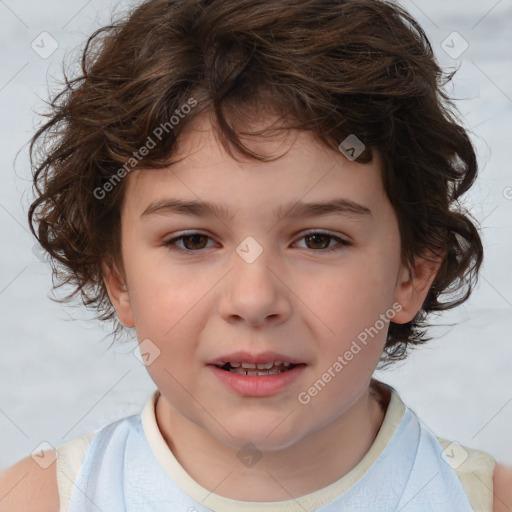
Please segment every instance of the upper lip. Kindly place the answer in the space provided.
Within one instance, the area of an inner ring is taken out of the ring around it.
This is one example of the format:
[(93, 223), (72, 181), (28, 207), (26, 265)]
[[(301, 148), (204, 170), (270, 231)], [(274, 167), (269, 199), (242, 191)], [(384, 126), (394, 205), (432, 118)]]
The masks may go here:
[(239, 351), (233, 353), (227, 354), (210, 361), (208, 364), (212, 365), (221, 366), (229, 362), (233, 362), (261, 364), (277, 361), (286, 362), (293, 364), (300, 364), (304, 362), (294, 357), (275, 352), (269, 351), (257, 353), (252, 353), (245, 351)]

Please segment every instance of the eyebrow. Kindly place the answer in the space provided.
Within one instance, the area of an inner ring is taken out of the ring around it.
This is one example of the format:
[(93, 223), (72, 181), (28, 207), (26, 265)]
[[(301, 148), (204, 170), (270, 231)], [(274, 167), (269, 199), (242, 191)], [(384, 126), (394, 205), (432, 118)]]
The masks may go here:
[[(277, 219), (294, 217), (297, 218), (316, 217), (324, 215), (335, 214), (359, 217), (372, 217), (372, 212), (368, 207), (347, 199), (342, 198), (338, 198), (328, 201), (307, 203), (300, 201), (291, 202), (276, 208), (272, 213)], [(209, 202), (193, 200), (167, 199), (152, 202), (144, 211), (141, 215), (141, 218), (155, 215), (164, 215), (166, 216), (175, 214), (193, 216), (202, 218), (212, 216), (231, 219), (235, 216), (225, 206)]]

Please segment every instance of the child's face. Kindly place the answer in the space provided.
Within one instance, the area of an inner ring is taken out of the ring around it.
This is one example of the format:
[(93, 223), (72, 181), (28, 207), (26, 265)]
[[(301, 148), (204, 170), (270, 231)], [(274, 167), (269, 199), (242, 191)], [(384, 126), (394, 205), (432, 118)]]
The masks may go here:
[[(274, 162), (234, 161), (221, 149), (205, 117), (201, 117), (201, 131), (188, 131), (180, 143), (180, 155), (187, 157), (167, 170), (140, 170), (129, 176), (122, 212), (122, 254), (128, 292), (123, 292), (113, 277), (106, 277), (109, 291), (121, 322), (135, 327), (140, 342), (149, 339), (161, 352), (147, 368), (161, 393), (171, 415), (201, 427), (222, 443), (238, 447), (249, 441), (264, 449), (282, 449), (322, 429), (341, 416), (366, 390), (382, 352), (390, 319), (399, 323), (410, 321), (423, 301), (429, 284), (416, 283), (416, 291), (412, 291), (409, 274), (400, 264), (400, 239), (396, 216), (382, 186), (378, 154), (371, 164), (358, 164), (316, 142), (311, 135), (302, 132), (287, 139), (288, 144), (268, 140), (248, 145), (267, 154), (280, 154), (291, 145), (289, 153)], [(276, 376), (244, 377), (218, 369), (211, 363), (231, 360), (228, 355), (242, 351), (248, 355), (233, 356), (234, 361), (267, 352), (277, 352), (266, 359), (299, 362), (303, 365)], [(340, 199), (348, 200), (367, 208), (372, 213), (334, 213), (297, 217), (289, 208), (297, 202), (320, 203)], [(229, 211), (232, 216), (177, 214), (162, 204), (172, 200), (207, 202)], [(197, 231), (201, 236), (177, 240), (174, 245), (165, 245), (186, 231)], [(226, 377), (234, 377), (239, 387), (232, 388), (226, 381)], [(319, 391), (308, 391), (320, 379)], [(250, 379), (265, 385), (243, 384)], [(351, 243), (341, 246), (336, 237)], [(176, 245), (189, 252), (178, 252)], [(152, 359), (155, 353), (146, 347)], [(332, 234), (332, 239), (318, 232)]]

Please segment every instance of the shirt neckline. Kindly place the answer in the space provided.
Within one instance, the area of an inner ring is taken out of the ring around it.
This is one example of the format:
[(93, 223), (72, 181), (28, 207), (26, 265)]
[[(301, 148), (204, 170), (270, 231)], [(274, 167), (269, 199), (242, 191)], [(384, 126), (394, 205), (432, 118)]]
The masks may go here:
[(333, 483), (314, 492), (289, 500), (273, 502), (249, 502), (230, 499), (213, 493), (196, 482), (185, 470), (178, 461), (164, 439), (160, 431), (156, 419), (155, 408), (160, 392), (157, 388), (147, 400), (141, 413), (142, 425), (146, 439), (153, 454), (164, 471), (185, 493), (198, 503), (213, 510), (221, 510), (225, 512), (278, 512), (285, 510), (292, 512), (302, 512), (306, 510), (314, 510), (331, 502), (345, 493), (358, 481), (362, 478), (375, 463), (386, 447), (402, 421), (406, 410), (405, 406), (395, 389), (388, 385), (378, 382), (389, 389), (391, 396), (382, 424), (374, 441), (367, 452), (361, 460), (351, 471)]

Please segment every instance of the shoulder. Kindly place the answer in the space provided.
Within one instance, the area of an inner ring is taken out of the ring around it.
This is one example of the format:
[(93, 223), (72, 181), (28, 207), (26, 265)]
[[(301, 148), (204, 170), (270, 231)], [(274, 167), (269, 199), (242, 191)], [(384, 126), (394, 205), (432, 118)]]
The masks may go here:
[(55, 460), (57, 455), (55, 450), (41, 451), (41, 458), (55, 461), (45, 468), (38, 464), (30, 455), (0, 473), (0, 511), (5, 512), (24, 512), (28, 510), (35, 512), (59, 512), (60, 503), (57, 478), (56, 464)]
[(512, 509), (512, 468), (498, 463), (495, 468), (493, 478), (493, 491), (494, 495), (493, 512), (510, 512)]

